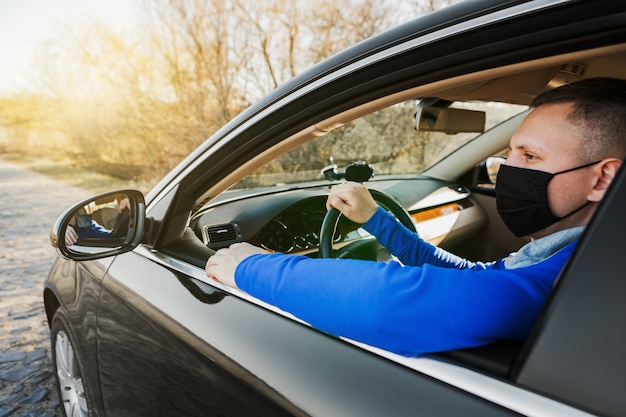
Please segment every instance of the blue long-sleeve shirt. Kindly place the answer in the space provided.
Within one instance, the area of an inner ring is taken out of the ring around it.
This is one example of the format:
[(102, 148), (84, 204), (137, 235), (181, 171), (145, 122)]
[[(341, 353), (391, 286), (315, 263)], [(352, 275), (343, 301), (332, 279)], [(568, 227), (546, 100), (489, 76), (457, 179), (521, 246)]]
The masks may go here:
[(111, 230), (107, 229), (93, 220), (89, 219), (89, 223), (88, 223), (87, 227), (81, 227), (77, 229), (77, 234), (79, 238), (98, 238), (107, 237), (111, 235)]
[(235, 280), (239, 289), (291, 313), (321, 330), (334, 335), (342, 336), (407, 356), (481, 345), (495, 340), (522, 339), (526, 337), (549, 294), (556, 278), (575, 246), (575, 242), (560, 246), (545, 259), (524, 267), (507, 269), (503, 260), (488, 263), (470, 262), (429, 244), (398, 223), (395, 218), (380, 208), (363, 227), (371, 233), (401, 261), (387, 263), (341, 259), (312, 259), (308, 257), (278, 254), (254, 255), (245, 259), (236, 269)]

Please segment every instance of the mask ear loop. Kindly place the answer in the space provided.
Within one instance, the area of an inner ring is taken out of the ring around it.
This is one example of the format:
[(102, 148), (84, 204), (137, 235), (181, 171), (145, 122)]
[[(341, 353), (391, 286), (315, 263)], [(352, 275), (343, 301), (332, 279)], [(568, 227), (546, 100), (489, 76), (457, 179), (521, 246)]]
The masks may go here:
[[(562, 171), (553, 174), (553, 177), (557, 175), (585, 168), (599, 163), (603, 160), (599, 160), (594, 162), (589, 163)], [(592, 202), (588, 200), (584, 204), (564, 216), (560, 217), (554, 216), (554, 214), (552, 214), (553, 216), (558, 218), (559, 220), (560, 221), (569, 217), (573, 215), (587, 206)], [(546, 194), (547, 192), (547, 187), (546, 189)], [(552, 210), (549, 211), (552, 212)]]
[(558, 172), (552, 174), (553, 176), (558, 175), (585, 168), (599, 163), (603, 161), (602, 159), (597, 161), (589, 163), (583, 165), (568, 169)]

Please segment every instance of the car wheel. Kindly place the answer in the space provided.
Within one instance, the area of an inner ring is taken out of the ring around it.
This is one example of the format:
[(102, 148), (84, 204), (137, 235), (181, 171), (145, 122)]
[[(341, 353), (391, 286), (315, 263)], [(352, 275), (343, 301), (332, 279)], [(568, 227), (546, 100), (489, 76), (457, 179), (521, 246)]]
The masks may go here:
[(69, 331), (69, 326), (64, 316), (58, 312), (54, 315), (51, 327), (51, 335), (53, 364), (56, 376), (58, 396), (62, 403), (63, 413), (65, 417), (85, 417), (89, 416), (89, 411), (88, 398), (85, 391), (85, 385), (82, 374), (82, 368), (75, 347), (76, 345)]

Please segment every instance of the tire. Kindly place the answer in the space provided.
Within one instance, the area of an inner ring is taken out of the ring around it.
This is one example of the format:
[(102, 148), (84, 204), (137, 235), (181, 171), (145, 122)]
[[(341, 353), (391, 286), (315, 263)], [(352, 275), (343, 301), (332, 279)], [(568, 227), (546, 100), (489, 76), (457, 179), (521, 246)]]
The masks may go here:
[(83, 378), (83, 369), (82, 362), (76, 349), (76, 343), (67, 320), (61, 312), (57, 311), (53, 318), (51, 326), (51, 344), (53, 364), (56, 377), (56, 385), (62, 411), (65, 417), (90, 417), (89, 397), (86, 391), (86, 382)]

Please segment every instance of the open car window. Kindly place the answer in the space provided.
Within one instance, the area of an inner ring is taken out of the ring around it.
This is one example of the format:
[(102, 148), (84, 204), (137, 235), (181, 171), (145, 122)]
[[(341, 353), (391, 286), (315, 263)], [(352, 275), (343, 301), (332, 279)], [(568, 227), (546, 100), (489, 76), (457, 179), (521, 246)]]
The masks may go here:
[[(476, 137), (481, 133), (451, 133), (431, 131), (416, 131), (415, 115), (421, 100), (408, 100), (375, 112), (338, 127), (326, 134), (302, 145), (282, 155), (251, 173), (234, 185), (231, 189), (245, 189), (320, 180), (324, 178), (323, 171), (334, 165), (340, 168), (357, 161), (365, 161), (374, 168), (374, 175), (399, 175), (420, 173)], [(527, 106), (492, 102), (461, 102), (452, 104), (453, 108), (467, 109), (485, 112), (486, 118), (485, 128), (486, 130), (527, 109)]]

